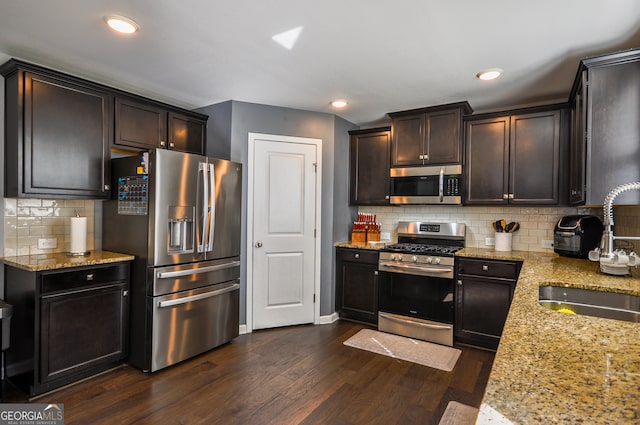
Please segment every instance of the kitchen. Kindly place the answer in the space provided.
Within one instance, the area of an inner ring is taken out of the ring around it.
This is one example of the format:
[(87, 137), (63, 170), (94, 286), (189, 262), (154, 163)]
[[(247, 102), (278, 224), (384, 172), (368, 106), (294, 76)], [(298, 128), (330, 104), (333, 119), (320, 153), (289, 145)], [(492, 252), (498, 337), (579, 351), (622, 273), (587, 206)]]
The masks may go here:
[[(323, 187), (328, 190), (322, 194), (322, 219), (320, 311), (320, 318), (331, 319), (334, 314), (333, 264), (333, 244), (348, 239), (356, 208), (348, 205), (348, 131), (358, 127), (326, 110), (316, 113), (307, 112), (303, 110), (279, 108), (233, 100), (220, 103), (204, 108), (210, 116), (208, 140), (233, 140), (228, 143), (217, 143), (207, 147), (208, 156), (233, 158), (245, 164), (247, 156), (246, 137), (247, 130), (273, 134), (293, 134), (323, 139)], [(478, 206), (452, 207), (408, 206), (404, 207), (387, 207), (363, 208), (364, 211), (376, 213), (383, 221), (383, 232), (394, 233), (397, 221), (417, 219), (427, 216), (430, 221), (466, 221), (469, 225), (467, 245), (471, 247), (483, 247), (486, 238), (492, 235), (491, 220), (502, 217), (523, 223), (523, 228), (514, 240), (514, 249), (539, 251), (542, 243), (553, 239), (553, 226), (558, 217), (575, 212), (573, 207), (483, 207)], [(566, 100), (580, 56), (566, 60), (570, 76), (556, 92)], [(88, 217), (94, 209), (98, 215), (102, 213), (91, 201), (64, 201), (69, 215), (79, 206)], [(395, 107), (386, 107), (381, 113), (446, 102), (437, 101), (427, 102), (420, 98)], [(102, 246), (102, 235), (100, 229), (100, 219), (93, 219), (93, 227), (93, 247)], [(616, 224), (626, 221), (632, 225), (635, 212), (633, 208), (628, 214), (623, 213), (616, 216)], [(9, 255), (6, 248), (18, 250), (17, 237), (7, 242), (8, 230), (5, 230), (5, 256)], [(43, 214), (43, 210), (52, 206), (36, 202), (29, 214)], [(57, 64), (58, 68), (68, 72), (75, 70), (78, 65)], [(619, 44), (616, 48), (634, 47), (632, 38)], [(125, 84), (134, 88), (146, 86), (140, 80)], [(241, 302), (241, 324), (247, 315), (246, 306)], [(494, 104), (494, 109), (513, 103)], [(246, 257), (246, 245), (241, 256)], [(467, 92), (462, 92), (461, 97), (465, 99)], [(357, 122), (365, 122), (361, 119), (352, 118)], [(526, 227), (535, 222), (535, 228)], [(478, 107), (471, 99), (472, 107)], [(612, 50), (598, 50), (604, 53)]]

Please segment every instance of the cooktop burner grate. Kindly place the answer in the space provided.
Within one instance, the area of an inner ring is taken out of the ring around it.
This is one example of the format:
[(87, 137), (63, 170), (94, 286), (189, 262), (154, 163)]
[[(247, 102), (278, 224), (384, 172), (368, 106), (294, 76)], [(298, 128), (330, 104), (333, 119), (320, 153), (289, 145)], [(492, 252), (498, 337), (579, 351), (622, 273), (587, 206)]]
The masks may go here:
[(458, 246), (449, 246), (435, 245), (412, 243), (399, 243), (387, 246), (382, 249), (383, 251), (416, 254), (436, 254), (442, 256), (452, 256), (456, 252), (463, 248)]

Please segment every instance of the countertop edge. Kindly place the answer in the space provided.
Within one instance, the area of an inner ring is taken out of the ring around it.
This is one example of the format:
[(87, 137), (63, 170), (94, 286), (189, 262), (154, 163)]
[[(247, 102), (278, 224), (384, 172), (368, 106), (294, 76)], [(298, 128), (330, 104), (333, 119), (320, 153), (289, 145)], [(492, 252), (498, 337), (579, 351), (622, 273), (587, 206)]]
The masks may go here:
[(39, 254), (33, 255), (1, 257), (0, 261), (5, 265), (31, 272), (36, 272), (50, 270), (55, 270), (80, 267), (129, 261), (135, 260), (135, 256), (128, 254), (124, 254), (115, 252), (96, 250), (85, 256), (69, 256), (65, 253)]

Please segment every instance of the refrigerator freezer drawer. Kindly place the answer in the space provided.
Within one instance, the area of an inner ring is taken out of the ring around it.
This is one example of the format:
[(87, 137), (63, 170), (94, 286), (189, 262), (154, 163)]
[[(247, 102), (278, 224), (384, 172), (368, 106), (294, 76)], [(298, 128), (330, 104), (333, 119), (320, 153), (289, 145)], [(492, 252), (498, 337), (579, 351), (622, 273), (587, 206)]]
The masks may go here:
[(240, 277), (240, 261), (238, 257), (226, 259), (202, 262), (199, 263), (153, 268), (148, 269), (153, 275), (150, 280), (153, 284), (148, 295), (157, 296), (195, 289), (207, 286), (230, 281)]
[(223, 284), (210, 286), (190, 291), (152, 298), (153, 304), (153, 310), (151, 366), (150, 372), (158, 370), (202, 353), (227, 342), (239, 335), (239, 280)]

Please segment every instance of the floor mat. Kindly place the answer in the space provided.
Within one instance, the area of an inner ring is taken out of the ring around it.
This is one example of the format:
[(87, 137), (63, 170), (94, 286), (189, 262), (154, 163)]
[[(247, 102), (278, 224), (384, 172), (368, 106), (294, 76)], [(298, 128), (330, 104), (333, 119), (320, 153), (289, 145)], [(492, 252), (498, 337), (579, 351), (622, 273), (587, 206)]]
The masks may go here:
[(462, 351), (454, 348), (396, 335), (368, 329), (363, 329), (343, 343), (345, 345), (357, 348), (395, 358), (450, 372), (454, 367)]
[(443, 415), (440, 420), (439, 425), (471, 425), (475, 424), (478, 413), (478, 409), (455, 401), (450, 401)]

